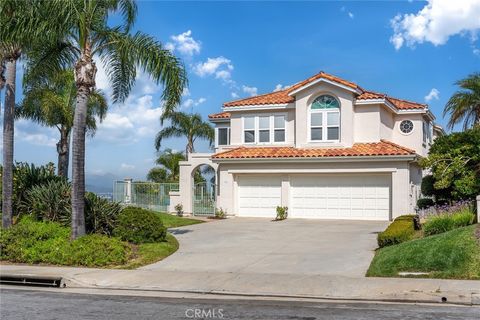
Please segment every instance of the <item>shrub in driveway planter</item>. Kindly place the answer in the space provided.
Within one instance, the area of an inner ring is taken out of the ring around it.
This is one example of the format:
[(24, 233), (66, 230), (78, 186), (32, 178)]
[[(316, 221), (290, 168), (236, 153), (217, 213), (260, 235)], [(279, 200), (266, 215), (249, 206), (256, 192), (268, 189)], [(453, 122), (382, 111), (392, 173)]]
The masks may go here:
[(383, 247), (396, 244), (407, 241), (412, 239), (415, 233), (414, 221), (415, 217), (414, 215), (407, 215), (398, 217), (388, 226), (386, 230), (378, 234), (377, 238), (378, 246)]
[(472, 211), (466, 210), (462, 210), (458, 212), (451, 214), (444, 214), (430, 217), (423, 226), (424, 232), (427, 236), (441, 233), (449, 231), (458, 228), (466, 226), (473, 224), (475, 219), (475, 215)]
[(276, 209), (276, 214), (277, 212), (276, 219), (277, 220), (285, 220), (287, 218), (288, 214), (288, 207), (284, 206), (285, 207), (279, 206), (277, 206)]
[(115, 236), (119, 237), (123, 240), (137, 244), (140, 243), (148, 243), (165, 241), (166, 235), (166, 230), (159, 215), (149, 210), (135, 207), (127, 207), (120, 213), (117, 220), (117, 224), (113, 232)]

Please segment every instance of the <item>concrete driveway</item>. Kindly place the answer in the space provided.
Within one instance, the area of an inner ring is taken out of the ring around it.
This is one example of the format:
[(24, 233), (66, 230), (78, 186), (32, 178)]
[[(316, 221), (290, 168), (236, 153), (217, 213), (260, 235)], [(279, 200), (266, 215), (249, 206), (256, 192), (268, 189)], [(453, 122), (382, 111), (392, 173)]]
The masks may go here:
[(256, 273), (267, 274), (337, 275), (357, 277), (364, 275), (374, 254), (376, 246), (376, 233), (384, 230), (389, 222), (364, 221), (320, 220), (289, 219), (279, 222), (273, 222), (269, 219), (255, 218), (231, 218), (170, 230), (180, 242), (180, 248), (176, 253), (164, 260), (142, 268), (152, 270), (196, 272)]

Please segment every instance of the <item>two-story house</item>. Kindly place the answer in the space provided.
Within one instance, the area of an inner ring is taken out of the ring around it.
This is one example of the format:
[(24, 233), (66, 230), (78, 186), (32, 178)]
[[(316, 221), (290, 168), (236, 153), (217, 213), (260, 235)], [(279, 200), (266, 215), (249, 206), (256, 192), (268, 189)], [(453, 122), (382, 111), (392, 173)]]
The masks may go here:
[(419, 157), (427, 155), (430, 144), (435, 137), (442, 133), (442, 129), (434, 124), (435, 118), (427, 105), (391, 97), (384, 94), (368, 91), (356, 84), (326, 73), (322, 72), (283, 90), (225, 103), (222, 112), (210, 115), (209, 119), (215, 126), (215, 153), (210, 156), (217, 167), (217, 206), (226, 209), (229, 214), (252, 217), (275, 217), (277, 206), (287, 206), (290, 218), (353, 219), (360, 220), (389, 220), (403, 214), (413, 213), (419, 193), (423, 170), (417, 164)]

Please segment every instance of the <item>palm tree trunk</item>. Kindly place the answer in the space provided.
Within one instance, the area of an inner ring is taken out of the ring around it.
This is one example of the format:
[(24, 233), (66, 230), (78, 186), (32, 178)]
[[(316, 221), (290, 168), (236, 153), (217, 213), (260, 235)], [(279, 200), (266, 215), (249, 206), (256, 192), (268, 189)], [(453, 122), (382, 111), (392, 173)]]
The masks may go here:
[(3, 228), (7, 228), (11, 226), (12, 222), (12, 207), (13, 185), (13, 165), (14, 143), (14, 117), (15, 95), (16, 69), (16, 58), (9, 58), (6, 63), (6, 87), (3, 126), (3, 160), (2, 189), (2, 224)]
[(84, 214), (85, 198), (85, 144), (86, 122), (88, 100), (91, 90), (95, 85), (96, 66), (93, 61), (90, 51), (87, 44), (87, 48), (75, 67), (75, 76), (77, 88), (76, 104), (74, 116), (72, 143), (72, 235), (72, 239), (76, 239), (85, 234), (85, 219)]
[(194, 147), (193, 140), (190, 138), (188, 138), (187, 143), (186, 150), (186, 154), (187, 160), (189, 154), (194, 152)]
[(69, 157), (70, 141), (70, 130), (67, 130), (63, 125), (60, 129), (60, 139), (57, 144), (58, 162), (58, 175), (63, 177), (68, 178)]

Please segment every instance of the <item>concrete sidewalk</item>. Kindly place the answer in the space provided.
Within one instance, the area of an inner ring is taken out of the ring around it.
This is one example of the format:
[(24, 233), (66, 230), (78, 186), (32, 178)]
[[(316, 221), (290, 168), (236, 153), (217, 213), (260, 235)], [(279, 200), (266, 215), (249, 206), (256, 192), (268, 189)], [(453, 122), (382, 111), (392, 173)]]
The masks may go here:
[(260, 274), (208, 272), (189, 272), (150, 270), (121, 270), (32, 266), (0, 265), (0, 272), (1, 276), (12, 275), (58, 276), (64, 278), (66, 286), (70, 288), (116, 289), (127, 290), (152, 291), (177, 293), (181, 292), (192, 293), (270, 297), (307, 298), (347, 300), (390, 301), (417, 302), (442, 302), (442, 298), (446, 298), (446, 302), (450, 303), (480, 305), (480, 281), (464, 280), (417, 279), (397, 278), (373, 278), (332, 276), (298, 275)]

